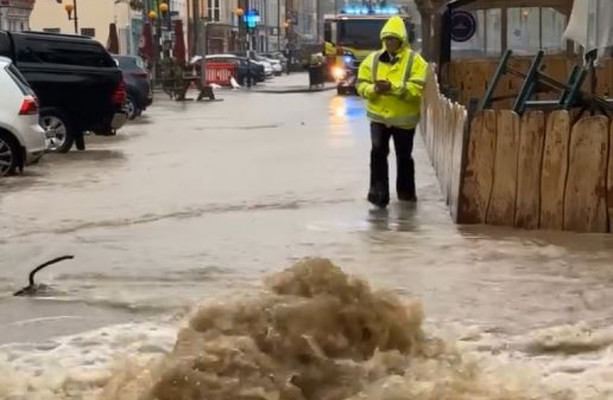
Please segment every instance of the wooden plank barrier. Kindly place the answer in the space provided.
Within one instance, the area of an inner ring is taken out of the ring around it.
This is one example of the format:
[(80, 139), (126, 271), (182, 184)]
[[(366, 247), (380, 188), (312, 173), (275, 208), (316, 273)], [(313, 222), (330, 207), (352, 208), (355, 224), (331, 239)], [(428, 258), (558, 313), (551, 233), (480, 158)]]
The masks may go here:
[(609, 155), (607, 177), (608, 175), (607, 190), (607, 202), (608, 214), (609, 228), (609, 232), (613, 232), (613, 122), (612, 120), (610, 125), (609, 146)]
[(540, 229), (557, 230), (562, 230), (564, 218), (564, 195), (566, 188), (566, 181), (568, 166), (568, 152), (570, 136), (570, 117), (568, 112), (562, 111), (554, 111), (548, 116), (542, 169), (540, 194), (541, 198), (540, 225)]
[(497, 112), (497, 118), (495, 147), (492, 191), (487, 212), (486, 223), (495, 225), (512, 226), (515, 220), (515, 213), (517, 186), (518, 155), (520, 139), (520, 119), (519, 115), (510, 110), (501, 110)]
[[(554, 111), (547, 114), (542, 111), (529, 111), (520, 116), (510, 110), (486, 110), (476, 113), (469, 122), (465, 107), (442, 96), (434, 70), (431, 66), (424, 92), (422, 118), (419, 127), (438, 179), (443, 196), (450, 208), (453, 220), (457, 223), (483, 223), (529, 229), (565, 230), (581, 232), (611, 232), (613, 228), (613, 123), (609, 117), (601, 115), (577, 119), (574, 112)], [(475, 73), (469, 83), (476, 80)]]
[(606, 197), (609, 130), (609, 120), (604, 115), (580, 119), (574, 126), (572, 130), (569, 151), (569, 163), (564, 208), (564, 229), (583, 232), (606, 232), (608, 228), (608, 219), (606, 201)]
[[(463, 171), (463, 160), (465, 137), (465, 133), (467, 126), (467, 112), (465, 108), (459, 104), (455, 104), (455, 123), (453, 129), (453, 147), (451, 159), (451, 164), (450, 168), (451, 174), (449, 185), (449, 205), (451, 209), (451, 214), (455, 221), (458, 221), (460, 190)], [(612, 192), (612, 204), (613, 202), (613, 190)]]
[(460, 188), (462, 181), (461, 176), (463, 169), (463, 153), (465, 146), (464, 140), (467, 117), (466, 109), (461, 105), (451, 101), (441, 94), (434, 68), (431, 64), (427, 77), (422, 106), (422, 117), (419, 128), (422, 135), (433, 166), (437, 176), (442, 194), (450, 208), (453, 220), (457, 222)]
[(540, 182), (542, 155), (545, 133), (545, 117), (543, 111), (531, 111), (525, 113), (521, 120), (519, 152), (518, 157), (517, 180), (517, 197), (515, 215), (515, 226), (519, 228), (532, 229), (538, 229), (539, 225), (540, 205)]
[(492, 110), (484, 110), (476, 114), (472, 122), (468, 143), (467, 157), (464, 178), (462, 185), (462, 191), (460, 207), (460, 223), (485, 223), (487, 211), (492, 189), (494, 161), (494, 149), (496, 133), (496, 112)]

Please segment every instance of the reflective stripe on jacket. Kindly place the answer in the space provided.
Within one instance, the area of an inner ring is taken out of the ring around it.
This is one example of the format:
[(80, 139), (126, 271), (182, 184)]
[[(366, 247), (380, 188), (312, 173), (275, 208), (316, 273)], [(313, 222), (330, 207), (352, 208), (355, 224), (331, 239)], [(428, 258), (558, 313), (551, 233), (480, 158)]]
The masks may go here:
[[(404, 20), (396, 16), (389, 19), (381, 32), (381, 38), (392, 36), (399, 38), (403, 43), (402, 47), (394, 56), (393, 62), (384, 62), (379, 59), (385, 54), (385, 50), (380, 50), (369, 55), (361, 64), (359, 69), (357, 87), (359, 95), (367, 100), (367, 117), (372, 121), (395, 127), (406, 129), (415, 128), (419, 121), (420, 117), (421, 98), (427, 72), (427, 63), (420, 55), (409, 48)], [(388, 80), (392, 85), (391, 90), (384, 94), (375, 94), (374, 83), (378, 80)]]

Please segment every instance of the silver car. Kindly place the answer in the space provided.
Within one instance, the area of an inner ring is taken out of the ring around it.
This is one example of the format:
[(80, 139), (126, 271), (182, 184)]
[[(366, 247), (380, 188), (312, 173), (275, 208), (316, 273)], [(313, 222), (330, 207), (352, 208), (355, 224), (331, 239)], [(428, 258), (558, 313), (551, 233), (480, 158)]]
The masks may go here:
[(38, 99), (21, 74), (8, 58), (0, 57), (0, 85), (2, 92), (0, 99), (0, 177), (11, 174), (27, 165), (38, 162), (46, 150), (46, 139), (44, 131), (39, 123), (39, 112)]

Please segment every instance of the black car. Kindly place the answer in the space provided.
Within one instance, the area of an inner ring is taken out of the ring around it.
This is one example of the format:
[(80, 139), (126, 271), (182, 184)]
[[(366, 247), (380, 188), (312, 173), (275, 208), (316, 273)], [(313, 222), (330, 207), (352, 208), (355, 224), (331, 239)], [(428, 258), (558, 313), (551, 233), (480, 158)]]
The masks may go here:
[(236, 69), (236, 79), (239, 84), (244, 86), (247, 82), (247, 75), (249, 70), (251, 70), (251, 76), (253, 80), (253, 83), (257, 83), (264, 82), (266, 78), (265, 74), (264, 67), (256, 63), (248, 62), (248, 58), (230, 54), (220, 54), (216, 55), (207, 55), (205, 58), (205, 62), (229, 62), (234, 64)]
[(153, 103), (153, 94), (150, 76), (141, 58), (137, 56), (125, 55), (113, 55), (123, 75), (127, 94), (125, 106), (129, 119), (133, 119), (141, 114), (145, 109)]
[(10, 32), (0, 31), (0, 55), (11, 59), (25, 77), (40, 101), (40, 121), (50, 140), (50, 150), (68, 153), (74, 142), (80, 151), (85, 148), (83, 135), (87, 130), (100, 135), (112, 135), (127, 122), (127, 114), (124, 109), (126, 93), (122, 74), (114, 60), (101, 44), (89, 37), (35, 32)]

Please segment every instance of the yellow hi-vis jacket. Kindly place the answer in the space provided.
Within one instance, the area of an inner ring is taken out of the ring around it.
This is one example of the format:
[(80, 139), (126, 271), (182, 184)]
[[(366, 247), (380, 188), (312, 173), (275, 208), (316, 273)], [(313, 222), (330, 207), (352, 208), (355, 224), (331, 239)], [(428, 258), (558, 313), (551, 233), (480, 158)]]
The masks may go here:
[[(412, 51), (409, 47), (404, 21), (399, 16), (393, 16), (386, 23), (381, 32), (381, 39), (392, 36), (400, 39), (403, 43), (402, 47), (394, 56), (393, 62), (384, 62), (379, 59), (386, 53), (384, 49), (370, 54), (360, 65), (358, 75), (357, 90), (360, 96), (367, 100), (367, 116), (370, 121), (384, 124), (391, 127), (406, 129), (412, 129), (416, 127), (419, 121), (422, 94), (427, 72), (427, 62), (416, 52)], [(391, 90), (383, 95), (375, 93), (375, 80), (388, 80), (392, 85)]]

